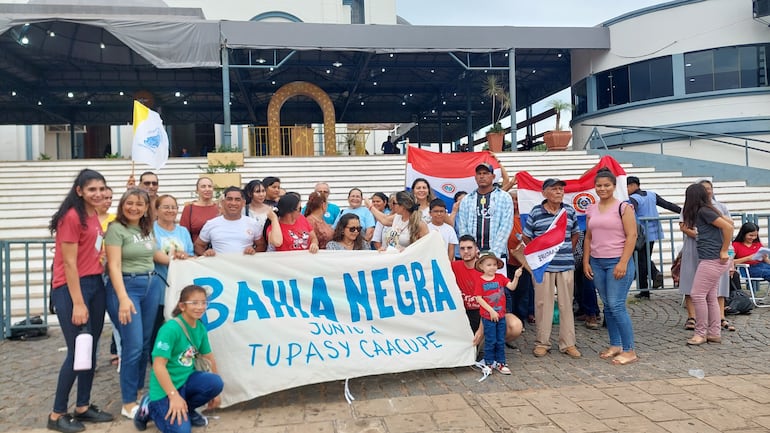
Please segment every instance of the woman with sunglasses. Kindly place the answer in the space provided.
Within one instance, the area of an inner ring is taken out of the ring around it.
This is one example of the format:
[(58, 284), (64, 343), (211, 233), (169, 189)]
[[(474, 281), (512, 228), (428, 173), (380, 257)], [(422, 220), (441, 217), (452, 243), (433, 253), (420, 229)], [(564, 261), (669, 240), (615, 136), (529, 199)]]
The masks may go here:
[(363, 230), (359, 217), (351, 213), (343, 214), (338, 222), (331, 240), (326, 245), (326, 250), (366, 250), (370, 249), (362, 234)]

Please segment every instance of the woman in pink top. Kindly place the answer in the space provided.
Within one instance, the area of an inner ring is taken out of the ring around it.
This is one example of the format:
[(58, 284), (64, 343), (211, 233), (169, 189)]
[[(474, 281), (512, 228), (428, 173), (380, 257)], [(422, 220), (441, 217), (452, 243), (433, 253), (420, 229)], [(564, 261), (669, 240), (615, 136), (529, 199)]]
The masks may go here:
[(633, 262), (633, 254), (637, 233), (635, 216), (632, 206), (615, 199), (616, 177), (608, 169), (602, 168), (597, 173), (595, 179), (595, 189), (600, 201), (588, 208), (583, 261), (584, 274), (587, 278), (593, 280), (604, 305), (604, 313), (611, 345), (600, 353), (601, 359), (611, 359), (614, 365), (624, 365), (638, 361), (634, 348), (634, 339), (632, 323), (626, 308), (626, 300), (630, 286), (634, 279), (636, 269)]

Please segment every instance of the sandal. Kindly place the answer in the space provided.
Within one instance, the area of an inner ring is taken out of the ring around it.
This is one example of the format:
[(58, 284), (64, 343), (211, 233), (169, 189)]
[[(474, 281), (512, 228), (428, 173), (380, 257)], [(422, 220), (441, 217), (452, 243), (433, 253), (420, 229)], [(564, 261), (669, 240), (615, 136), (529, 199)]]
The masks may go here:
[(694, 330), (695, 328), (696, 322), (695, 318), (691, 317), (689, 317), (686, 321), (684, 325), (684, 329), (687, 330)]
[(632, 355), (633, 357), (628, 358), (630, 357), (623, 356), (622, 354), (613, 358), (611, 362), (614, 365), (626, 365), (634, 363), (638, 361), (639, 360), (638, 356), (634, 355)]
[(622, 348), (617, 348), (609, 347), (599, 353), (599, 357), (602, 359), (608, 359), (613, 358), (617, 356), (621, 353), (622, 353)]
[(736, 329), (732, 323), (731, 323), (725, 319), (722, 319), (721, 322), (721, 327), (726, 330), (733, 332), (737, 330)]

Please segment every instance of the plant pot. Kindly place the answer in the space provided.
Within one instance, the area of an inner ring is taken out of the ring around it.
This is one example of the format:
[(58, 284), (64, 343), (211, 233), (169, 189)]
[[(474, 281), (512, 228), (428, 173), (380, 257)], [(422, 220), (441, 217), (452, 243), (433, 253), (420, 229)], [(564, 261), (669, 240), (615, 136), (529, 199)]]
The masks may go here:
[(241, 174), (234, 172), (230, 172), (228, 173), (203, 173), (198, 177), (207, 177), (211, 179), (216, 189), (222, 189), (231, 186), (241, 187)]
[(227, 165), (231, 163), (231, 162), (236, 164), (234, 165), (240, 167), (244, 165), (244, 156), (243, 152), (209, 152), (207, 155), (207, 160), (209, 165)]
[(561, 151), (566, 150), (572, 137), (571, 131), (549, 131), (545, 132), (543, 138), (546, 145), (547, 150), (559, 150)]
[(489, 151), (496, 153), (502, 152), (503, 145), (505, 133), (501, 132), (487, 132), (486, 136), (489, 147)]

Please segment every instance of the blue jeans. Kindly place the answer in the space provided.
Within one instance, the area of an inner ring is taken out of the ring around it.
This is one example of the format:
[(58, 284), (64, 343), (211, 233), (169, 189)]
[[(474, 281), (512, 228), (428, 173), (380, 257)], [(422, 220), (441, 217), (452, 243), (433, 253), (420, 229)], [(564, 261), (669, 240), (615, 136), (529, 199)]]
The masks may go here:
[[(76, 378), (78, 382), (76, 397), (76, 406), (82, 407), (90, 405), (90, 396), (94, 375), (95, 362), (92, 362), (92, 369), (84, 371), (73, 371), (75, 340), (81, 329), (72, 324), (72, 317), (73, 305), (68, 286), (66, 284), (53, 290), (51, 294), (53, 304), (67, 347), (67, 353), (59, 373), (53, 408), (53, 412), (62, 414), (67, 412), (69, 395)], [(92, 360), (96, 360), (96, 353), (98, 349), (98, 341), (103, 329), (105, 306), (105, 290), (101, 275), (80, 277), (81, 293), (88, 312), (88, 322), (84, 325), (93, 338)]]
[(141, 274), (133, 276), (124, 275), (123, 280), (127, 294), (133, 303), (137, 313), (131, 317), (131, 321), (123, 326), (118, 319), (119, 302), (112, 283), (108, 280), (107, 289), (107, 306), (110, 317), (113, 323), (118, 329), (121, 339), (121, 365), (120, 378), (121, 392), (123, 404), (133, 403), (137, 400), (139, 392), (144, 386), (148, 361), (153, 342), (151, 338), (163, 286), (162, 281), (156, 275)]
[(491, 365), (496, 361), (501, 364), (506, 364), (505, 347), (506, 322), (504, 314), (502, 311), (498, 323), (485, 318), (481, 319), (484, 330), (484, 360), (487, 365)]
[(149, 414), (158, 429), (164, 433), (189, 433), (191, 429), (189, 414), (196, 408), (204, 405), (220, 394), (223, 388), (223, 381), (217, 374), (195, 371), (188, 378), (184, 385), (177, 390), (178, 394), (186, 400), (188, 409), (188, 420), (183, 419), (181, 424), (175, 423), (171, 423), (165, 418), (169, 409), (169, 398), (165, 397), (159, 400), (150, 402), (149, 407)]
[(575, 295), (574, 296), (578, 305), (578, 311), (589, 316), (597, 316), (599, 311), (595, 287), (594, 281), (587, 279), (582, 271), (582, 261), (574, 274)]
[(604, 304), (604, 313), (611, 346), (622, 347), (623, 351), (634, 350), (634, 338), (631, 320), (626, 307), (626, 301), (629, 289), (635, 277), (635, 268), (633, 259), (629, 259), (625, 276), (620, 279), (615, 279), (613, 271), (620, 258), (598, 258), (590, 257), (590, 263), (594, 276), (594, 284)]
[(770, 264), (763, 262), (761, 262), (753, 265), (750, 265), (749, 270), (752, 278), (762, 278), (770, 282)]

